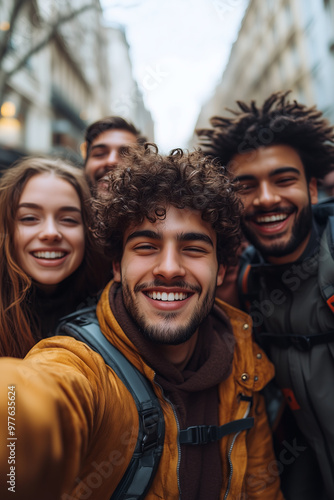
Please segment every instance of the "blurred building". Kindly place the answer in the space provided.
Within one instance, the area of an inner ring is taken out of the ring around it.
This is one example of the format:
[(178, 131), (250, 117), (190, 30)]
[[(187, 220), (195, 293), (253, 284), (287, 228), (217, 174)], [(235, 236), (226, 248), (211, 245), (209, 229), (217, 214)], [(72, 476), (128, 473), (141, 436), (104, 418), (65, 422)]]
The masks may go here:
[(142, 94), (138, 87), (138, 85), (133, 76), (129, 47), (123, 27), (119, 25), (112, 25), (108, 28), (109, 52), (109, 63), (111, 74), (110, 99), (111, 114), (119, 115), (133, 123), (149, 141), (154, 141), (154, 124), (150, 113), (145, 107)]
[[(7, 30), (10, 34), (9, 50), (1, 63), (2, 70), (9, 72), (36, 46), (41, 43), (42, 48), (33, 52), (27, 59), (21, 68), (17, 69), (7, 80), (1, 96), (0, 141), (2, 152), (0, 160), (4, 163), (11, 159), (7, 152), (11, 151), (13, 156), (25, 153), (54, 153), (64, 155), (75, 160), (80, 158), (80, 145), (86, 122), (97, 118), (104, 112), (109, 93), (108, 46), (102, 23), (102, 12), (98, 0), (91, 1), (77, 0), (73, 2), (49, 0), (24, 2), (11, 27), (9, 23), (13, 9), (22, 2), (18, 0), (2, 0), (0, 7), (0, 43), (3, 43)], [(83, 9), (89, 2), (92, 8)]]
[(325, 113), (334, 124), (334, 0), (268, 0), (264, 3), (260, 0), (250, 0), (237, 39), (233, 45), (228, 63), (223, 74), (222, 79), (211, 99), (203, 106), (195, 128), (207, 127), (211, 116), (226, 113), (225, 108), (235, 108), (235, 101), (256, 99), (260, 103), (275, 90), (292, 90), (291, 97), (307, 105), (315, 105)]
[[(153, 125), (151, 117), (145, 109), (141, 96), (133, 81), (127, 43), (123, 32), (116, 29), (112, 31), (105, 24), (99, 0), (1, 0), (0, 7), (0, 167), (5, 167), (24, 154), (50, 153), (69, 158), (76, 162), (81, 162), (80, 147), (86, 125), (109, 114), (123, 114), (124, 108), (119, 105), (123, 98), (124, 89), (131, 89), (131, 112), (129, 116), (138, 128), (153, 136)], [(5, 87), (1, 89), (1, 82), (5, 72), (10, 72), (38, 43), (44, 46), (31, 54), (20, 68), (7, 78)], [(19, 4), (23, 5), (11, 27), (9, 21), (13, 10)], [(1, 59), (1, 50), (8, 34), (10, 34), (7, 55)]]

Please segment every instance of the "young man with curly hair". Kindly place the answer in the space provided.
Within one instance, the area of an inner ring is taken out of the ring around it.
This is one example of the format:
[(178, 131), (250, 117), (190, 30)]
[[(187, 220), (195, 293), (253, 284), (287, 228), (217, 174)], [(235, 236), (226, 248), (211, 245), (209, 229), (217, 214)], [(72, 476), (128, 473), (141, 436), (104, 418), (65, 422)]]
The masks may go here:
[[(315, 455), (328, 497), (334, 499), (334, 387), (332, 382), (334, 375), (334, 274), (333, 249), (334, 227), (333, 223), (334, 203), (317, 204), (317, 181), (334, 169), (334, 130), (319, 110), (288, 100), (287, 93), (274, 93), (259, 107), (254, 103), (238, 102), (239, 110), (233, 112), (232, 117), (214, 117), (211, 122), (213, 129), (198, 131), (203, 149), (222, 163), (234, 181), (238, 181), (244, 209), (241, 224), (244, 236), (252, 245), (245, 250), (241, 259), (239, 281), (242, 285), (243, 301), (246, 310), (250, 312), (260, 341), (265, 345), (276, 370), (276, 379), (296, 419), (298, 425)], [(292, 499), (321, 498), (321, 486), (308, 488), (306, 468), (303, 464), (303, 476), (300, 480), (301, 493), (291, 492)]]
[[(94, 203), (95, 210), (93, 230), (100, 243), (107, 248), (114, 263), (114, 280), (104, 290), (97, 308), (97, 315), (103, 335), (147, 378), (160, 402), (165, 428), (162, 455), (153, 481), (143, 498), (151, 499), (202, 499), (235, 498), (282, 500), (276, 462), (273, 455), (270, 431), (260, 391), (273, 375), (273, 367), (263, 352), (253, 341), (248, 315), (214, 298), (216, 286), (222, 283), (226, 265), (238, 242), (240, 203), (230, 182), (215, 163), (198, 153), (184, 153), (177, 149), (168, 156), (161, 156), (153, 147), (130, 151), (119, 166), (112, 171), (108, 191)], [(16, 447), (17, 473), (16, 499), (52, 500), (82, 498), (109, 500), (125, 472), (132, 457), (138, 434), (138, 411), (131, 395), (112, 369), (107, 366), (99, 355), (80, 342), (67, 337), (55, 337), (39, 343), (24, 360), (0, 360), (1, 429), (7, 428), (7, 388), (15, 386), (17, 397), (16, 427), (20, 445)], [(4, 478), (8, 466), (5, 439), (0, 444), (0, 469)], [(131, 484), (132, 497), (137, 485)]]

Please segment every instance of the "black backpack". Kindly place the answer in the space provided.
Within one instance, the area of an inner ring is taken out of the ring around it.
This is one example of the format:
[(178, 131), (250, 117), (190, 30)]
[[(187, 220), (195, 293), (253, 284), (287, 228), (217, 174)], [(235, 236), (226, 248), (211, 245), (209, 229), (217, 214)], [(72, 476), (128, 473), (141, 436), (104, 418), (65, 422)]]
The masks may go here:
[[(139, 428), (136, 446), (131, 460), (125, 473), (110, 500), (137, 500), (144, 499), (155, 476), (163, 449), (165, 425), (163, 413), (158, 399), (149, 380), (140, 373), (115, 346), (110, 343), (101, 331), (95, 312), (96, 305), (75, 312), (63, 318), (54, 335), (70, 336), (85, 343), (104, 358), (105, 363), (109, 365), (125, 385), (133, 397), (135, 401), (139, 415)], [(254, 417), (249, 417), (233, 421), (219, 427), (207, 425), (193, 426), (179, 432), (179, 443), (187, 445), (200, 445), (219, 440), (225, 435), (250, 429), (254, 424)], [(240, 399), (247, 400), (251, 405), (252, 397), (240, 395)]]

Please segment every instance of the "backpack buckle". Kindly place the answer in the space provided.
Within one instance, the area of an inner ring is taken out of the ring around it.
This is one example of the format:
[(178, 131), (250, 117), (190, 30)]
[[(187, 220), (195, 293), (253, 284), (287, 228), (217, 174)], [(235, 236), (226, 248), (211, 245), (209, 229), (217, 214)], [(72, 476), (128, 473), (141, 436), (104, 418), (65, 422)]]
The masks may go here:
[(190, 427), (185, 430), (181, 431), (182, 433), (182, 439), (181, 443), (194, 445), (205, 444), (217, 440), (217, 426), (211, 426), (201, 425), (199, 426), (194, 426)]
[(140, 411), (140, 416), (142, 421), (143, 431), (143, 435), (141, 449), (143, 453), (148, 450), (152, 448), (157, 447), (159, 438), (159, 431), (158, 427), (159, 423), (159, 410), (156, 408), (148, 408)]
[(289, 337), (292, 346), (293, 346), (300, 351), (308, 351), (310, 350), (312, 346), (310, 337), (300, 335), (296, 336), (293, 336)]

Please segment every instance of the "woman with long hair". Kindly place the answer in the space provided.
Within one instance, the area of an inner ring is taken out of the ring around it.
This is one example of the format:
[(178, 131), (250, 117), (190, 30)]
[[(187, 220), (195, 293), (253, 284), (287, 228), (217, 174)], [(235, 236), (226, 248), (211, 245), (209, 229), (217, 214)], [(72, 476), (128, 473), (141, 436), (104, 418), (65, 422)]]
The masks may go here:
[(36, 157), (30, 157), (22, 160), (4, 173), (0, 181), (0, 356), (23, 357), (34, 344), (42, 338), (51, 335), (59, 319), (77, 308), (88, 295), (95, 294), (105, 284), (106, 278), (97, 275), (92, 266), (95, 252), (89, 230), (89, 204), (90, 192), (82, 170), (59, 159)]

